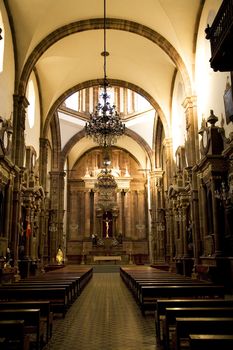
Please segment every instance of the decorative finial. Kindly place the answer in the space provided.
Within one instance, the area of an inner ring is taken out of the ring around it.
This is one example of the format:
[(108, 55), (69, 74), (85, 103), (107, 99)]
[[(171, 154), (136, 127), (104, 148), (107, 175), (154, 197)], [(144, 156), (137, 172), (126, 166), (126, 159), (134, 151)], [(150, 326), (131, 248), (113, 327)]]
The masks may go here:
[(207, 123), (205, 118), (203, 113), (202, 117), (201, 128), (203, 128), (203, 129), (207, 127)]
[(214, 115), (214, 114), (213, 110), (210, 110), (210, 115), (207, 120), (207, 122), (211, 124), (211, 126), (214, 126), (217, 121), (218, 121), (218, 117)]

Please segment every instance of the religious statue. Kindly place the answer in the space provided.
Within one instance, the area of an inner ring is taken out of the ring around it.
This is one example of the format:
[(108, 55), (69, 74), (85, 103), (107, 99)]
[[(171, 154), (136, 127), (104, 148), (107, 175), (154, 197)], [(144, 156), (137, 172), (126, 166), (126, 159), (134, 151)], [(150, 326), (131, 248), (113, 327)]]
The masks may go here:
[(56, 256), (56, 261), (58, 265), (61, 265), (62, 264), (64, 259), (62, 250), (61, 250), (60, 246), (59, 246)]
[(102, 220), (105, 222), (106, 228), (106, 238), (109, 238), (109, 228), (110, 222), (113, 220), (110, 220), (107, 216), (105, 220)]

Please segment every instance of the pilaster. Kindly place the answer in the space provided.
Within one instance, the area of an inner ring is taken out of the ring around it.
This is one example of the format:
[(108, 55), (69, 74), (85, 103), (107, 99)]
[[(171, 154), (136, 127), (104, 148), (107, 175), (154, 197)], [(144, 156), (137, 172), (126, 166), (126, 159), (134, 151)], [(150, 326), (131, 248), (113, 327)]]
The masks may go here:
[(14, 99), (13, 120), (13, 137), (12, 158), (13, 162), (21, 168), (24, 164), (24, 158), (25, 154), (24, 150), (25, 144), (25, 138), (24, 136), (25, 126), (26, 110), (29, 104), (29, 103), (25, 96), (15, 95), (14, 94)]
[(49, 142), (48, 139), (42, 138), (40, 138), (40, 153), (39, 162), (40, 160), (39, 169), (39, 175), (40, 183), (46, 192), (48, 189), (46, 188), (47, 184), (47, 178), (46, 180), (47, 175), (48, 157)]
[(197, 106), (196, 102), (197, 100), (196, 96), (192, 96), (190, 97), (186, 97), (183, 103), (183, 106), (185, 110), (186, 120), (186, 132), (187, 136), (186, 147), (185, 147), (187, 155), (188, 165), (189, 166), (195, 165), (199, 159), (199, 146), (198, 125), (197, 110)]

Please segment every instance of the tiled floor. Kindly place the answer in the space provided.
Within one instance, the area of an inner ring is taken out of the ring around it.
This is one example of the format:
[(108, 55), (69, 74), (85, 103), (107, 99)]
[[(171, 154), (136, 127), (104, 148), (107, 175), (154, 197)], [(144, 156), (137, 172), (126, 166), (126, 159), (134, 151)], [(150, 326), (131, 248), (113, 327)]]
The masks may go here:
[(121, 279), (119, 273), (102, 273), (98, 271), (100, 273), (94, 273), (92, 279), (79, 297), (68, 311), (65, 319), (61, 319), (55, 320), (53, 336), (49, 343), (43, 350), (109, 350), (154, 350), (159, 348), (156, 345), (154, 319), (153, 315), (147, 315), (143, 317), (136, 303), (131, 294)]

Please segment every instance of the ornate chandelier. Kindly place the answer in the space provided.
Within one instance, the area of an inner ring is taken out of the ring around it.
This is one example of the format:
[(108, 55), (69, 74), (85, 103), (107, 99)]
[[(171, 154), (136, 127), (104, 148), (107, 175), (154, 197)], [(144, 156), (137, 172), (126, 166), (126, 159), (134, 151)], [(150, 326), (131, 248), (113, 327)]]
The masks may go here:
[(118, 137), (123, 135), (125, 131), (125, 126), (122, 122), (118, 113), (116, 110), (116, 106), (110, 104), (109, 99), (110, 97), (107, 92), (107, 88), (109, 85), (107, 78), (106, 69), (106, 58), (109, 54), (106, 49), (106, 0), (104, 0), (104, 50), (101, 54), (104, 58), (104, 71), (103, 88), (103, 92), (101, 95), (103, 103), (98, 103), (96, 107), (94, 112), (90, 116), (90, 120), (86, 123), (85, 130), (87, 136), (92, 138), (94, 142), (98, 143), (101, 147), (108, 147), (116, 143)]

